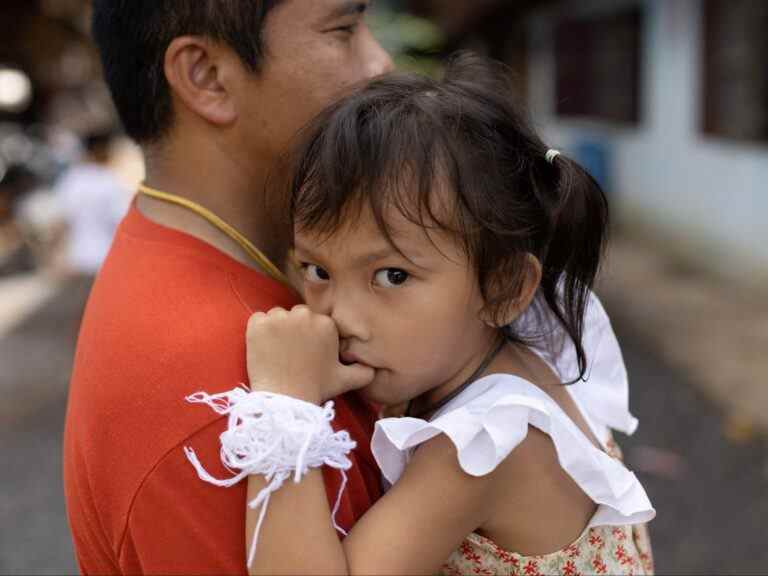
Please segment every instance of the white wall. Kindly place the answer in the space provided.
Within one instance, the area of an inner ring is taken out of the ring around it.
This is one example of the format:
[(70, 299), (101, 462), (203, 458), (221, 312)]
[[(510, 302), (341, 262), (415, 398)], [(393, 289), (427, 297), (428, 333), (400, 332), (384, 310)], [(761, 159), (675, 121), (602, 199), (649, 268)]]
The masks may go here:
[(699, 0), (575, 0), (574, 9), (603, 10), (627, 1), (646, 5), (646, 32), (643, 44), (643, 100), (642, 122), (639, 127), (625, 127), (602, 123), (559, 119), (554, 116), (554, 56), (552, 52), (552, 14), (542, 13), (532, 19), (530, 100), (535, 119), (551, 145), (566, 150), (584, 136), (596, 137), (610, 144), (612, 157), (613, 209), (618, 220), (637, 222), (675, 242), (677, 251), (718, 272), (752, 283), (768, 282), (768, 146), (741, 144), (705, 136), (700, 133), (701, 8)]

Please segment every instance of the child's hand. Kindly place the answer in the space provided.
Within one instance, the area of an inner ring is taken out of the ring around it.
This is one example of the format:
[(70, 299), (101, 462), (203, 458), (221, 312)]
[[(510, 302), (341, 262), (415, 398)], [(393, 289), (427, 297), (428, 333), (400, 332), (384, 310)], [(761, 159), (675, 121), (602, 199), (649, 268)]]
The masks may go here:
[(257, 312), (249, 320), (247, 330), (247, 366), (251, 389), (291, 396), (315, 403), (320, 403), (350, 390), (361, 388), (370, 383), (375, 375), (372, 368), (359, 365), (344, 366), (339, 359), (339, 336), (335, 323), (330, 317), (312, 313), (307, 306), (300, 305), (289, 311), (277, 307), (267, 313)]

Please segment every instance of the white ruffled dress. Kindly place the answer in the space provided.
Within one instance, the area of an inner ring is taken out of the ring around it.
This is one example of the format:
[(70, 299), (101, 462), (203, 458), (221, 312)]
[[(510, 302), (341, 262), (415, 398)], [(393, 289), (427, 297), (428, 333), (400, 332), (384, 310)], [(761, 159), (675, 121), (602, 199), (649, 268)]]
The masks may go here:
[[(480, 379), (439, 410), (429, 421), (407, 417), (382, 419), (377, 423), (372, 442), (373, 452), (387, 482), (394, 484), (402, 474), (414, 449), (420, 444), (444, 433), (455, 445), (460, 466), (468, 474), (478, 476), (489, 474), (524, 440), (530, 425), (549, 435), (555, 447), (561, 466), (597, 505), (596, 512), (578, 540), (564, 549), (543, 556), (529, 557), (504, 550), (480, 534), (471, 534), (443, 567), (444, 574), (653, 574), (653, 562), (645, 523), (655, 517), (655, 511), (637, 477), (622, 464), (620, 452), (612, 437), (611, 429), (631, 435), (637, 427), (637, 421), (630, 412), (627, 376), (620, 350), (608, 318), (596, 297), (592, 296), (588, 306), (583, 343), (588, 359), (588, 378), (567, 388), (595, 436), (600, 440), (603, 450), (597, 449), (549, 395), (531, 383), (514, 375), (495, 374)], [(550, 338), (536, 351), (564, 381), (574, 380), (575, 351), (553, 323)], [(514, 328), (522, 331), (535, 320), (530, 317)]]

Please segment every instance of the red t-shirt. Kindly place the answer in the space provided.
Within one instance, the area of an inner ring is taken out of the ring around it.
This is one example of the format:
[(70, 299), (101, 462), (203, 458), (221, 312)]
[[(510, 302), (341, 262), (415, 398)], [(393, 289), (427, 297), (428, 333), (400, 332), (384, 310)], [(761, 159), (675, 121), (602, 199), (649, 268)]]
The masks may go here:
[[(80, 570), (88, 574), (245, 574), (244, 523), (246, 482), (227, 490), (199, 480), (182, 447), (191, 446), (210, 473), (221, 478), (232, 476), (219, 462), (219, 436), (227, 423), (207, 406), (187, 404), (184, 397), (198, 391), (223, 392), (247, 381), (244, 332), (251, 312), (296, 304), (291, 291), (195, 238), (148, 221), (134, 205), (120, 227), (110, 253), (94, 285), (82, 324), (71, 383), (64, 441), (64, 480), (68, 514)], [(337, 520), (347, 529), (379, 498), (379, 474), (369, 448), (375, 415), (369, 406), (352, 394), (336, 400), (336, 427), (347, 429), (358, 443)], [(329, 501), (335, 502), (340, 482), (339, 471), (324, 470)]]

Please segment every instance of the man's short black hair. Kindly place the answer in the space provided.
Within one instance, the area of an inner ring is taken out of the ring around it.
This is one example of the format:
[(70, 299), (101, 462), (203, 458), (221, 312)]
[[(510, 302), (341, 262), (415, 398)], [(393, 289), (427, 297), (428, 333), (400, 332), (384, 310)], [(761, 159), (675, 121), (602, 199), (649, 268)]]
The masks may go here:
[(251, 71), (258, 72), (264, 54), (262, 36), (263, 26), (268, 12), (283, 0), (93, 0), (92, 34), (100, 52), (105, 77), (124, 128), (128, 135), (139, 143), (155, 142), (162, 137), (171, 125), (173, 117), (170, 90), (164, 72), (165, 53), (172, 40), (183, 35), (198, 35), (222, 42), (231, 47)]

